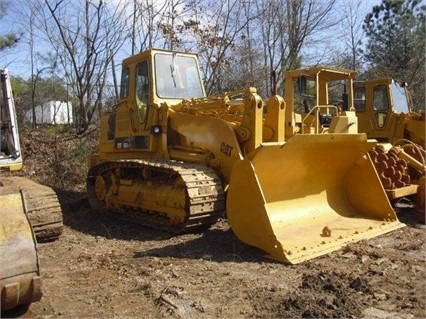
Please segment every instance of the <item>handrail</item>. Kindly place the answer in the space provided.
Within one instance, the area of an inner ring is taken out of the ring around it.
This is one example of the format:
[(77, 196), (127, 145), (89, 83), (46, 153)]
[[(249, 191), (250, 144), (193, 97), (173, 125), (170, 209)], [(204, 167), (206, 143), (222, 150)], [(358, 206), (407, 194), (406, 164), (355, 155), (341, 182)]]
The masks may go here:
[[(318, 119), (319, 119), (320, 110), (324, 109), (326, 110), (325, 114), (330, 114), (330, 110), (332, 109), (336, 110), (335, 111), (336, 116), (338, 113), (338, 107), (337, 107), (333, 105), (316, 105), (310, 110), (302, 120), (302, 128), (305, 124), (305, 120), (310, 116), (308, 115), (314, 115), (317, 120), (316, 123), (315, 130), (315, 134), (318, 134), (319, 132), (319, 124), (320, 124)], [(314, 113), (316, 114), (311, 114)]]

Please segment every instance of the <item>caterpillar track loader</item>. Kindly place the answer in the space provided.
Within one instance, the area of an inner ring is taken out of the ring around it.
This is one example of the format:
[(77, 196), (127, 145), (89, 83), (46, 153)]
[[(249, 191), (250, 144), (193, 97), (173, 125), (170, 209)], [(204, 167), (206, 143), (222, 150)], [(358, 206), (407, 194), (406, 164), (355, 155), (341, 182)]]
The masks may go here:
[[(424, 222), (424, 215), (425, 199), (424, 190), (426, 166), (425, 161), (425, 119), (423, 114), (412, 111), (409, 95), (406, 84), (400, 84), (391, 79), (381, 79), (365, 81), (353, 81), (357, 74), (352, 70), (329, 67), (315, 67), (288, 71), (285, 73), (286, 81), (285, 99), (287, 105), (292, 104), (301, 111), (299, 118), (294, 120), (297, 124), (295, 131), (289, 127), (286, 132), (287, 137), (291, 136), (299, 131), (323, 133), (330, 129), (331, 118), (342, 111), (353, 109), (356, 114), (359, 132), (366, 133), (369, 138), (373, 138), (379, 142), (369, 153), (390, 201), (395, 204), (401, 197), (415, 197), (419, 221)], [(337, 101), (332, 106), (330, 102), (332, 94)], [(346, 90), (353, 87), (353, 89), (348, 92)]]
[(274, 95), (263, 101), (254, 88), (206, 97), (199, 70), (197, 55), (193, 54), (151, 49), (123, 60), (120, 96), (118, 104), (114, 109), (103, 114), (100, 121), (100, 138), (98, 152), (90, 156), (87, 180), (87, 191), (90, 204), (95, 209), (111, 213), (133, 222), (178, 233), (208, 227), (226, 214), (232, 230), (241, 241), (265, 251), (269, 257), (287, 263), (295, 264), (336, 250), (348, 243), (377, 236), (402, 227), (388, 199), (368, 153), (376, 143), (351, 128), (351, 132), (341, 134), (340, 130), (356, 120), (353, 111), (333, 117), (327, 134), (294, 134), (291, 138), (285, 139), (285, 127), (293, 125), (292, 118), (285, 118), (288, 111), (282, 97)]
[(39, 265), (36, 241), (48, 241), (58, 238), (62, 232), (63, 225), (61, 208), (55, 193), (51, 188), (41, 185), (23, 177), (15, 176), (14, 172), (21, 170), (23, 164), (14, 102), (8, 70), (2, 69), (0, 73), (0, 170), (0, 290), (0, 311), (8, 310), (21, 305), (27, 305), (34, 301), (41, 300), (41, 286), (39, 274)]

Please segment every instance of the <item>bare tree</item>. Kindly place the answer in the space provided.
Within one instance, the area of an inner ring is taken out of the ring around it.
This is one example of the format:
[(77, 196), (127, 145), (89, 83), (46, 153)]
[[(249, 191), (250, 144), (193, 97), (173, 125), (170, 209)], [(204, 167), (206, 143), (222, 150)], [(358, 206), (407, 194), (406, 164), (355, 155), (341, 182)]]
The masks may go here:
[(340, 20), (338, 28), (336, 28), (337, 32), (334, 32), (335, 40), (342, 44), (341, 46), (335, 46), (335, 48), (330, 48), (334, 51), (332, 60), (334, 65), (341, 67), (349, 68), (355, 70), (362, 70), (362, 54), (359, 52), (363, 44), (362, 41), (364, 37), (364, 32), (362, 28), (364, 17), (362, 13), (369, 4), (366, 2), (361, 0), (353, 1), (343, 1), (339, 7), (339, 12)]
[(155, 5), (148, 0), (134, 0), (132, 43), (132, 48), (137, 47), (136, 43), (139, 41), (141, 49), (154, 46), (170, 49), (195, 51), (199, 54), (205, 79), (207, 92), (211, 94), (234, 89), (249, 85), (255, 86), (266, 95), (272, 89), (270, 75), (271, 71), (276, 71), (279, 87), (282, 82), (282, 71), (300, 66), (302, 49), (308, 42), (313, 40), (316, 34), (335, 26), (336, 19), (331, 19), (330, 13), (336, 0), (325, 2), (317, 0), (247, 0), (243, 1), (237, 0), (204, 1), (198, 0), (169, 0), (157, 2)]
[(56, 65), (56, 57), (52, 57), (48, 52), (44, 55), (37, 51), (36, 44), (37, 40), (36, 27), (36, 23), (35, 23), (37, 12), (36, 6), (30, 1), (28, 1), (27, 6), (28, 10), (27, 14), (28, 14), (26, 21), (28, 21), (28, 44), (30, 49), (31, 87), (31, 100), (32, 126), (35, 127), (36, 125), (36, 105), (43, 105), (43, 101), (36, 98), (37, 94), (37, 86), (42, 75), (45, 71), (52, 73)]
[(164, 9), (161, 20), (157, 24), (158, 29), (162, 31), (163, 37), (164, 37), (163, 48), (171, 50), (181, 47), (182, 43), (184, 40), (185, 33), (183, 33), (186, 19), (189, 19), (188, 13), (189, 9), (184, 5), (184, 0), (170, 0), (165, 2)]
[[(248, 56), (254, 61), (251, 67), (257, 76), (256, 83), (260, 86), (263, 93), (270, 93), (276, 83), (272, 83), (270, 75), (272, 71), (276, 74), (277, 86), (281, 92), (284, 71), (300, 67), (302, 63), (302, 50), (309, 45), (315, 45), (317, 36), (334, 27), (338, 20), (330, 14), (337, 0), (324, 1), (312, 0), (251, 0), (249, 5), (251, 8), (248, 14), (252, 17), (249, 36), (251, 40), (250, 47), (245, 47), (252, 52)], [(246, 43), (250, 43), (248, 39), (244, 39)]]
[(302, 49), (309, 41), (313, 41), (316, 35), (336, 25), (338, 19), (332, 19), (330, 12), (337, 0), (332, 0), (325, 2), (317, 0), (236, 0), (232, 1), (224, 0), (217, 1), (183, 0), (167, 1), (167, 14), (159, 26), (170, 45), (165, 47), (194, 50), (200, 55), (208, 93), (216, 93), (249, 85), (257, 86), (263, 94), (272, 90), (270, 75), (271, 71), (276, 71), (280, 86), (283, 71), (300, 66)]
[(44, 29), (52, 45), (58, 54), (61, 64), (64, 69), (67, 80), (71, 85), (78, 100), (77, 113), (75, 117), (80, 131), (86, 130), (96, 112), (102, 108), (103, 100), (103, 93), (107, 82), (113, 56), (121, 46), (129, 33), (122, 21), (125, 13), (125, 6), (117, 5), (113, 8), (102, 1), (80, 0), (78, 4), (74, 1), (64, 0), (52, 1), (44, 0), (47, 8), (47, 13), (44, 17)]
[[(281, 39), (288, 42), (288, 52), (287, 57), (281, 55), (281, 70), (288, 70), (300, 67), (302, 48), (312, 46), (319, 46), (324, 40), (324, 33), (334, 28), (338, 23), (338, 18), (330, 14), (337, 0), (330, 0), (326, 2), (315, 0), (291, 0), (287, 2), (287, 19), (285, 20), (287, 36), (282, 37)], [(316, 53), (316, 58), (320, 59), (323, 55)], [(322, 53), (325, 55), (331, 55), (327, 50)]]
[(38, 87), (39, 83), (42, 82), (42, 77), (48, 73), (51, 75), (55, 67), (55, 57), (51, 55), (45, 45), (40, 45), (41, 42), (39, 29), (36, 23), (38, 13), (41, 4), (36, 1), (27, 0), (20, 2), (19, 6), (12, 6), (8, 12), (15, 17), (16, 24), (15, 27), (20, 30), (21, 36), (19, 44), (21, 47), (16, 49), (22, 54), (20, 64), (21, 68), (27, 70), (26, 75), (29, 79), (27, 82), (28, 88), (25, 92), (25, 99), (17, 99), (17, 106), (21, 109), (23, 116), (27, 111), (31, 111), (31, 116), (33, 128), (36, 124), (36, 106), (44, 103), (45, 94)]
[(230, 65), (237, 59), (233, 51), (236, 41), (252, 18), (244, 15), (243, 7), (244, 3), (238, 0), (226, 1), (228, 0), (212, 1), (197, 1), (193, 0), (187, 4), (192, 10), (191, 18), (184, 22), (181, 28), (190, 32), (191, 41), (185, 42), (181, 44), (181, 48), (187, 48), (196, 47), (201, 58), (203, 72), (205, 76), (206, 85), (206, 89), (209, 94), (216, 93), (229, 89), (227, 80), (230, 74)]
[(158, 45), (161, 39), (162, 32), (158, 26), (159, 20), (160, 22), (168, 5), (168, 1), (142, 0), (133, 0), (132, 19), (128, 19), (131, 23), (131, 29), (132, 55), (136, 53)]
[(258, 38), (261, 39), (263, 62), (263, 73), (262, 81), (267, 93), (271, 90), (270, 83), (268, 76), (269, 72), (275, 72), (276, 75), (279, 82), (282, 77), (282, 70), (280, 66), (284, 64), (281, 58), (285, 57), (285, 52), (289, 52), (288, 45), (288, 41), (284, 41), (283, 39), (287, 33), (287, 25), (283, 22), (286, 20), (285, 9), (286, 0), (279, 0), (275, 1), (256, 1), (256, 5), (258, 14), (258, 23), (260, 27), (258, 31)]

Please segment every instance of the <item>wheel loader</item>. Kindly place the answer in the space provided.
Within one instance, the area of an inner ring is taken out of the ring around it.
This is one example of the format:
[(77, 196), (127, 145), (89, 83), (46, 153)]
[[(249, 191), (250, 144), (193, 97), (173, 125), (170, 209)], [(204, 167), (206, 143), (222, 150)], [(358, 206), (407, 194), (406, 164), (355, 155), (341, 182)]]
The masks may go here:
[[(345, 110), (354, 110), (357, 118), (358, 132), (366, 133), (369, 138), (373, 138), (379, 142), (369, 153), (380, 179), (391, 202), (395, 203), (403, 197), (413, 197), (417, 207), (419, 221), (424, 222), (424, 213), (425, 199), (424, 190), (426, 166), (425, 161), (425, 119), (423, 114), (412, 111), (407, 85), (399, 83), (391, 79), (380, 79), (365, 81), (354, 81), (357, 74), (352, 70), (330, 67), (313, 67), (287, 71), (285, 75), (286, 80), (285, 101), (299, 109), (300, 113), (295, 130), (288, 128), (285, 134), (288, 138), (299, 131), (323, 133), (329, 129), (332, 117)], [(330, 103), (334, 96), (335, 102)]]
[(38, 184), (25, 177), (15, 176), (16, 172), (22, 169), (23, 163), (20, 145), (16, 114), (8, 70), (3, 68), (0, 72), (1, 83), (0, 88), (0, 181), (0, 284), (1, 310), (8, 310), (20, 305), (27, 305), (34, 301), (38, 301), (41, 297), (41, 287), (39, 273), (39, 266), (36, 241), (49, 241), (58, 238), (62, 232), (63, 224), (61, 207), (54, 191), (49, 187)]
[(381, 235), (404, 226), (398, 219), (387, 197), (368, 152), (377, 143), (367, 139), (366, 133), (356, 133), (356, 118), (353, 111), (333, 116), (327, 133), (297, 134), (285, 139), (285, 127), (293, 125), (293, 117), (286, 118), (288, 111), (283, 98), (277, 95), (262, 100), (254, 87), (206, 97), (196, 54), (151, 49), (123, 60), (120, 99), (115, 107), (101, 115), (99, 149), (88, 160), (87, 190), (89, 202), (93, 208), (136, 223), (177, 233), (207, 228), (222, 217), (226, 217), (235, 235), (244, 243), (262, 249), (268, 257), (286, 263), (295, 264), (336, 250), (349, 243)]

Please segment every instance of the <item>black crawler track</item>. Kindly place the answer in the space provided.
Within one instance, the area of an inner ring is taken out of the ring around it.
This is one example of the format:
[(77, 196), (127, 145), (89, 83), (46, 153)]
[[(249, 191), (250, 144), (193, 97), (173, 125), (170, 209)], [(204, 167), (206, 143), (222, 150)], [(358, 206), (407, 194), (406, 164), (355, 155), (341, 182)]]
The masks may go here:
[(27, 178), (21, 177), (2, 177), (0, 180), (0, 187), (3, 187), (9, 191), (18, 192), (22, 189), (25, 195), (25, 199), (27, 208), (27, 215), (38, 242), (42, 242), (55, 240), (62, 234), (63, 228), (63, 221), (62, 210), (55, 191), (51, 188), (37, 183)]
[[(119, 160), (102, 163), (93, 167), (88, 171), (87, 188), (89, 202), (94, 209), (111, 213), (116, 217), (153, 228), (165, 230), (171, 232), (187, 232), (205, 228), (216, 222), (218, 218), (224, 215), (225, 207), (225, 196), (221, 182), (213, 170), (204, 166), (173, 161)], [(96, 192), (96, 180), (99, 175), (105, 180), (106, 189), (112, 188), (114, 183), (118, 189), (125, 179), (129, 183), (138, 185), (140, 196), (147, 196), (144, 191), (147, 184), (154, 184), (158, 186), (159, 191), (168, 193), (174, 191), (178, 188), (181, 196), (176, 196), (174, 207), (166, 206), (159, 201), (156, 208), (151, 207), (148, 209), (141, 200), (129, 203), (119, 197), (122, 192), (118, 191), (111, 199), (100, 199)], [(180, 215), (178, 219), (172, 219), (167, 212), (176, 209), (172, 214), (175, 218), (178, 210)]]

